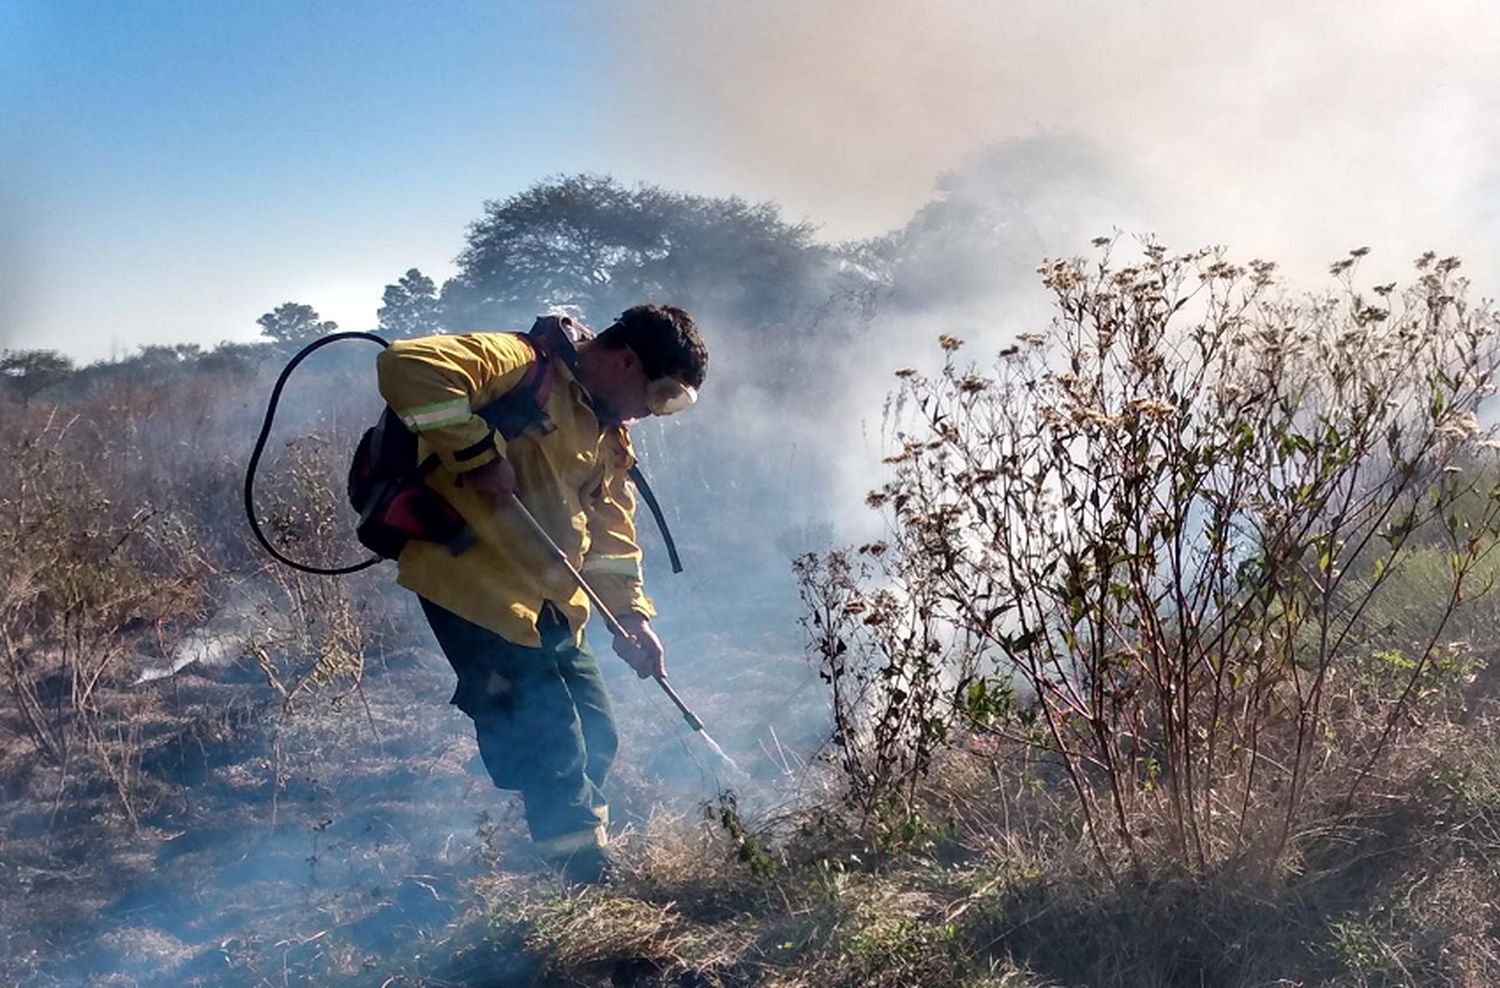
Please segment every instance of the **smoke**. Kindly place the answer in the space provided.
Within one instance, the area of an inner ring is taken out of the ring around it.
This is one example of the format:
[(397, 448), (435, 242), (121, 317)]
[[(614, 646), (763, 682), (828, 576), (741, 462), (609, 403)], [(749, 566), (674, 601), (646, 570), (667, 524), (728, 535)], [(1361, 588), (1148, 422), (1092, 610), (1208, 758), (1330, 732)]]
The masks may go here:
[[(1323, 287), (1328, 263), (1358, 245), (1374, 248), (1360, 270), (1372, 282), (1410, 278), (1410, 259), (1427, 248), (1461, 255), (1484, 292), (1487, 268), (1500, 258), (1493, 178), (1500, 145), (1500, 68), (1492, 57), (1500, 29), (1480, 3), (1334, 5), (1326, 2), (1105, 4), (852, 2), (769, 2), (725, 7), (676, 2), (613, 10), (615, 89), (633, 94), (614, 114), (617, 144), (635, 157), (620, 162), (659, 183), (778, 200), (790, 216), (818, 221), (827, 240), (890, 235), (898, 240), (895, 286), (870, 319), (831, 344), (850, 352), (801, 402), (776, 380), (777, 362), (726, 324), (714, 340), (715, 373), (693, 427), (729, 431), (744, 456), (761, 456), (770, 509), (755, 522), (763, 534), (828, 518), (839, 541), (878, 534), (878, 523), (859, 503), (883, 475), (883, 405), (898, 367), (934, 368), (938, 333), (958, 335), (981, 365), (1017, 332), (1039, 329), (1051, 316), (1033, 269), (1044, 256), (1083, 253), (1097, 234), (1153, 233), (1174, 250), (1223, 243), (1237, 260), (1274, 259), (1296, 287)], [(717, 408), (712, 391), (729, 379), (755, 382)]]
[[(1044, 328), (1053, 314), (1035, 269), (1043, 256), (1072, 252), (1100, 230), (1140, 228), (1141, 194), (1137, 185), (1112, 173), (1108, 155), (1085, 139), (1051, 136), (1000, 143), (978, 152), (942, 177), (937, 195), (883, 242), (870, 262), (881, 267), (868, 309), (837, 294), (850, 281), (832, 277), (827, 290), (835, 297), (767, 331), (711, 309), (697, 314), (709, 338), (713, 369), (698, 408), (668, 422), (643, 422), (634, 435), (667, 503), (683, 513), (685, 532), (711, 531), (715, 546), (740, 543), (722, 577), (699, 587), (708, 595), (763, 603), (775, 596), (791, 609), (758, 613), (761, 625), (793, 625), (796, 596), (785, 589), (792, 554), (882, 537), (884, 522), (864, 505), (865, 495), (885, 480), (892, 437), (887, 402), (900, 367), (935, 372), (942, 364), (938, 335), (956, 335), (968, 344), (962, 356), (986, 365), (1017, 333)], [(721, 551), (708, 551), (710, 567), (725, 558)]]
[(804, 4), (771, 1), (730, 7), (675, 3), (617, 9), (622, 86), (643, 95), (616, 117), (623, 136), (662, 146), (650, 174), (700, 185), (707, 169), (738, 193), (778, 199), (794, 214), (820, 219), (831, 236), (868, 236), (897, 226), (929, 197), (934, 177), (985, 144), (1043, 133), (1073, 133), (1106, 150), (1114, 170), (1141, 175), (1153, 230), (1177, 247), (1224, 242), (1243, 254), (1274, 257), (1294, 270), (1311, 269), (1366, 243), (1401, 262), (1428, 246), (1483, 264), (1495, 259), (1494, 161), (1500, 146), (1500, 67), (1494, 59), (1500, 27), (1482, 2), (1378, 3), (1352, 7), (1325, 2), (1093, 4), (917, 2)]

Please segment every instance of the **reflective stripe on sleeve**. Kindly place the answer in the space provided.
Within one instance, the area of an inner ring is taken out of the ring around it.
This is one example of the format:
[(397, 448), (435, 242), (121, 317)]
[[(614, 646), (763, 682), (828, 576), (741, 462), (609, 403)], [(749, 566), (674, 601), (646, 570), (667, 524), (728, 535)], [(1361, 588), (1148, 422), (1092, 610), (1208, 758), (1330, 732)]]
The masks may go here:
[(472, 415), (468, 398), (461, 398), (448, 401), (411, 409), (398, 413), (403, 422), (413, 431), (421, 432), (461, 423)]
[(582, 568), (582, 572), (629, 576), (641, 580), (641, 570), (640, 559), (634, 555), (618, 556), (591, 556), (586, 559)]

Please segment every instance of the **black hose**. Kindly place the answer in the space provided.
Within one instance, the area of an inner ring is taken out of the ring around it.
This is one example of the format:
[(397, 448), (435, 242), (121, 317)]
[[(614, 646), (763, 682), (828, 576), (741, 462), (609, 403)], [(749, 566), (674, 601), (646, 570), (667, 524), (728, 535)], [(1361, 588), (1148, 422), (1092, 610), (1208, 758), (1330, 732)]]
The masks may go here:
[(673, 574), (680, 574), (684, 569), (672, 535), (661, 507), (641, 468), (637, 464), (630, 467), (628, 473), (648, 507), (663, 538), (669, 557)]
[(253, 503), (253, 486), (255, 473), (273, 424), (275, 411), (283, 389), (291, 373), (302, 360), (321, 347), (344, 339), (365, 339), (378, 343), (383, 349), (390, 345), (386, 340), (373, 333), (351, 331), (332, 334), (321, 338), (306, 346), (291, 359), (281, 373), (272, 391), (263, 425), (247, 467), (244, 486), (244, 504), (250, 525), (261, 546), (278, 561), (299, 571), (320, 575), (343, 575), (359, 571), (382, 561), (381, 557), (373, 556), (359, 563), (342, 567), (320, 567), (307, 565), (287, 558), (268, 541), (261, 529), (255, 514)]

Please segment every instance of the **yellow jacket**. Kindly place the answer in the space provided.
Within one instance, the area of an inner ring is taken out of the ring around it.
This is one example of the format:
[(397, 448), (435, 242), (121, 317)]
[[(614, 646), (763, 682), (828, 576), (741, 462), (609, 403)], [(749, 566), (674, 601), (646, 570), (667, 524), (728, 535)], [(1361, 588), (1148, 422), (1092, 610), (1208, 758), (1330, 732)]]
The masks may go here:
[(525, 341), (510, 333), (473, 333), (397, 341), (381, 353), (377, 365), (380, 392), (388, 404), (419, 437), (419, 458), (436, 452), (442, 464), (425, 481), (464, 517), (478, 541), (455, 558), (444, 545), (414, 539), (407, 543), (398, 561), (400, 585), (516, 644), (538, 646), (537, 617), (544, 601), (555, 603), (580, 639), (590, 611), (587, 597), (517, 518), (490, 509), (461, 482), (462, 474), (504, 455), (516, 470), (519, 498), (614, 612), (655, 616), (654, 607), (643, 591), (640, 550), (634, 528), (634, 495), (626, 474), (634, 460), (625, 426), (601, 427), (584, 390), (560, 353), (551, 362), (552, 381), (544, 408), (555, 428), (545, 434), (533, 427), (508, 442), (474, 411), (518, 385), (536, 356)]

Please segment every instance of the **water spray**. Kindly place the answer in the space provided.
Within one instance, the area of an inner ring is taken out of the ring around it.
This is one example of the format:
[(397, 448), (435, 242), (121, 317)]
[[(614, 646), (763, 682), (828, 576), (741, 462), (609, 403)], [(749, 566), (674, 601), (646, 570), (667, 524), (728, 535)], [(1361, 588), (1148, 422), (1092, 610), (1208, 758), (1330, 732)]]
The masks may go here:
[[(546, 548), (555, 560), (563, 566), (593, 604), (613, 633), (626, 640), (633, 640), (633, 636), (624, 628), (578, 569), (574, 567), (566, 555), (518, 498), (512, 497), (510, 506)], [(703, 721), (688, 706), (663, 675), (654, 675), (652, 677), (682, 714), (689, 727), (699, 735), (725, 766), (740, 778), (747, 778), (746, 774), (712, 737), (706, 730)]]

